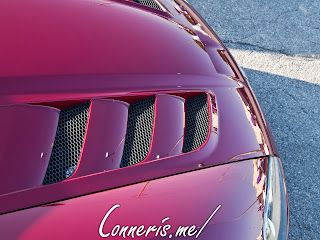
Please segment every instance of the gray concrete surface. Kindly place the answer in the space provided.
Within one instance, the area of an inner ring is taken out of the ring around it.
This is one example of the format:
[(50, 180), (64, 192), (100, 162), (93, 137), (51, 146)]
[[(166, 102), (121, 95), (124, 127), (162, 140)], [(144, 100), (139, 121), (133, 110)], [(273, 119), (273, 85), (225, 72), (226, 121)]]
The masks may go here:
[(293, 0), (264, 1), (252, 0), (248, 1), (240, 0), (219, 1), (215, 0), (188, 0), (204, 18), (217, 33), (229, 49), (240, 66), (244, 68), (253, 89), (265, 114), (272, 131), (280, 153), (284, 169), (289, 198), (290, 216), (290, 225), (289, 240), (303, 239), (310, 240), (320, 239), (320, 169), (319, 165), (320, 149), (320, 15), (320, 0), (301, 1)]

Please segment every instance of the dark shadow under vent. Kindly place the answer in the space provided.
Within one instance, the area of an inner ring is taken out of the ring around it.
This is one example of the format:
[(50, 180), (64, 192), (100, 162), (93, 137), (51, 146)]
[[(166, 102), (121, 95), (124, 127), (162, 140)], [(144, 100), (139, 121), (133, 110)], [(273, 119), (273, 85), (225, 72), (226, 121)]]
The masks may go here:
[(49, 163), (45, 177), (43, 183), (45, 185), (58, 182), (64, 180), (73, 174), (76, 168), (79, 160), (86, 130), (90, 102), (87, 102), (62, 110), (60, 114), (57, 131)]

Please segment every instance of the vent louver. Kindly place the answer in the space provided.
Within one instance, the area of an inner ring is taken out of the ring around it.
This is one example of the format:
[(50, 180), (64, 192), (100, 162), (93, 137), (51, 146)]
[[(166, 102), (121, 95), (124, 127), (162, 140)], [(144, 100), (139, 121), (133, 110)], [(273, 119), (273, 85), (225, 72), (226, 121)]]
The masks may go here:
[(87, 102), (62, 110), (60, 114), (57, 131), (53, 147), (51, 156), (45, 177), (43, 183), (44, 185), (58, 182), (64, 180), (70, 176), (75, 170), (78, 163), (86, 130), (90, 102)]

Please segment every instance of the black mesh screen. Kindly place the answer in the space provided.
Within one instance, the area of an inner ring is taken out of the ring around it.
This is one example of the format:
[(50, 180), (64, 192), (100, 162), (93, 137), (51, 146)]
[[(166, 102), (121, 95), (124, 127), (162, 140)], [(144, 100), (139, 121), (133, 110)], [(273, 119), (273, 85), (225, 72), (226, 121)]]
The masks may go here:
[(145, 159), (148, 154), (150, 147), (152, 135), (154, 114), (155, 96), (147, 99), (131, 104), (129, 108), (128, 122), (127, 131), (124, 149), (120, 168), (133, 165), (138, 163)]
[(162, 8), (153, 0), (134, 0), (135, 2), (141, 4), (155, 9), (162, 10)]
[(85, 103), (81, 104), (62, 110), (60, 114), (57, 131), (49, 163), (46, 174), (43, 183), (44, 185), (58, 182), (63, 180), (67, 178), (72, 175), (75, 170), (78, 163), (81, 151), (86, 130), (90, 101)]
[(208, 135), (209, 127), (209, 114), (207, 96), (206, 94), (201, 94), (186, 101), (186, 125), (185, 140), (184, 147), (183, 151), (184, 153), (192, 151), (200, 147), (205, 141)]

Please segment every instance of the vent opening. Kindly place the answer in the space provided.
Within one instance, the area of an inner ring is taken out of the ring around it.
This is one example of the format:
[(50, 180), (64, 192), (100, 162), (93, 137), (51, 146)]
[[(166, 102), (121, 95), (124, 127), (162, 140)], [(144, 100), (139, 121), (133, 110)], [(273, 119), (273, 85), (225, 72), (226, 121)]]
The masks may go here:
[(195, 97), (191, 98), (186, 101), (186, 119), (185, 140), (183, 152), (185, 153), (198, 149), (206, 140), (208, 135), (209, 129), (209, 109), (208, 102), (206, 94), (202, 94)]
[[(87, 125), (90, 102), (85, 102), (65, 109), (60, 112), (59, 122), (50, 160), (43, 183), (45, 185), (62, 181), (71, 176), (76, 170), (82, 150)], [(141, 97), (136, 97), (135, 101), (129, 105), (127, 126), (120, 166), (122, 168), (138, 164), (147, 158), (151, 148), (151, 144), (153, 136), (156, 99), (157, 95), (141, 100)], [(210, 125), (209, 122), (209, 104), (207, 94), (192, 93), (191, 96), (184, 93), (183, 99), (188, 98), (185, 103), (185, 130), (183, 138), (184, 140), (183, 148), (181, 153), (185, 153), (193, 151), (201, 147), (207, 139)]]
[(56, 135), (50, 159), (46, 174), (44, 178), (43, 184), (45, 185), (55, 183), (64, 180), (72, 175), (76, 168), (79, 160), (86, 130), (88, 116), (90, 104), (90, 102), (86, 102), (63, 110), (60, 113), (60, 115)]
[(142, 5), (153, 8), (159, 10), (163, 11), (162, 10), (162, 9), (158, 4), (156, 1), (152, 0), (134, 0), (134, 2), (135, 2)]
[(139, 163), (146, 158), (149, 152), (151, 143), (154, 117), (155, 96), (135, 103), (131, 104), (129, 108), (127, 132), (123, 154), (120, 167), (121, 168), (133, 165)]

